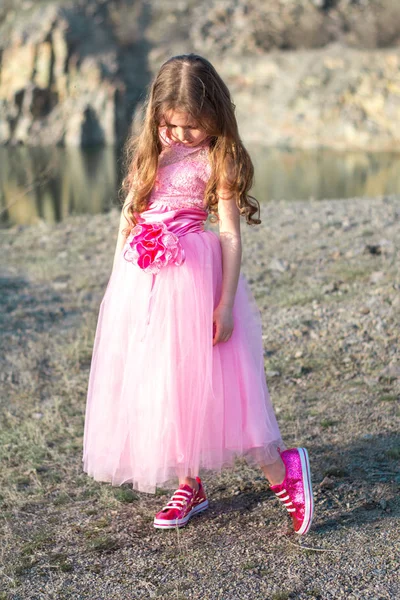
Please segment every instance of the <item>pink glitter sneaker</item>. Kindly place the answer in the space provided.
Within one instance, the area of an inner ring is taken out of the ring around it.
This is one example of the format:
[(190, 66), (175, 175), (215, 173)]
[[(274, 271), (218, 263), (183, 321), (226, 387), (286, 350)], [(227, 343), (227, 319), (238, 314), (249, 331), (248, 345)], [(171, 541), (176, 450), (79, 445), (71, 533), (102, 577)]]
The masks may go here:
[(199, 487), (197, 492), (187, 484), (181, 484), (175, 492), (168, 503), (155, 515), (154, 522), (154, 527), (165, 529), (185, 526), (189, 520), (193, 515), (202, 511), (208, 508), (208, 502), (201, 479), (196, 477)]
[(301, 535), (307, 533), (311, 525), (313, 514), (313, 497), (311, 481), (310, 468), (308, 454), (305, 448), (292, 448), (282, 452), (281, 457), (285, 465), (286, 471), (285, 478), (282, 484), (270, 486), (270, 488), (284, 505), (292, 518), (295, 532)]

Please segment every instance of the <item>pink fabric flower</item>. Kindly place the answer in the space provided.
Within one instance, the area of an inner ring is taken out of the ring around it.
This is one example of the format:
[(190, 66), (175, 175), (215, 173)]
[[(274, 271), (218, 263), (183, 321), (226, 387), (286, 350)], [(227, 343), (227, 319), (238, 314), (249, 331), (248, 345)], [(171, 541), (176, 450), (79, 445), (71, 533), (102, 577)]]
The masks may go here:
[(168, 264), (181, 265), (185, 259), (185, 253), (177, 235), (168, 230), (167, 226), (162, 222), (148, 222), (144, 221), (139, 223), (133, 228), (127, 241), (129, 248), (123, 253), (126, 260), (138, 265), (143, 271), (156, 274), (160, 271), (160, 269)]

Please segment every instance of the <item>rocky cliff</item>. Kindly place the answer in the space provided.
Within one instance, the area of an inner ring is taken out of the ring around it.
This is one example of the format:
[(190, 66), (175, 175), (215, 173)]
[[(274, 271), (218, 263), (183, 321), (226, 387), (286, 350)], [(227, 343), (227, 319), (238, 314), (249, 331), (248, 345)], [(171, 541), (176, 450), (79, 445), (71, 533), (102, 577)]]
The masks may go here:
[[(81, 146), (106, 143), (113, 144), (124, 137), (131, 113), (148, 79), (145, 67), (147, 47), (145, 40), (132, 37), (125, 44), (115, 36), (112, 8), (103, 2), (53, 2), (25, 3), (19, 11), (11, 10), (4, 16), (1, 29), (0, 122), (0, 143), (23, 143), (34, 145), (63, 144), (69, 146)], [(139, 32), (144, 9), (130, 10), (135, 30)], [(122, 15), (115, 15), (116, 22)]]
[(6, 1), (0, 9), (0, 144), (10, 144), (86, 146), (92, 144), (115, 144), (122, 141), (139, 114), (146, 87), (162, 61), (174, 54), (193, 51), (203, 54), (212, 60), (230, 87), (236, 104), (243, 137), (272, 145), (397, 149), (400, 139), (400, 4), (394, 0), (312, 0), (261, 2), (254, 0), (207, 0), (203, 2), (162, 0), (59, 0), (34, 2), (27, 0), (11, 4)]

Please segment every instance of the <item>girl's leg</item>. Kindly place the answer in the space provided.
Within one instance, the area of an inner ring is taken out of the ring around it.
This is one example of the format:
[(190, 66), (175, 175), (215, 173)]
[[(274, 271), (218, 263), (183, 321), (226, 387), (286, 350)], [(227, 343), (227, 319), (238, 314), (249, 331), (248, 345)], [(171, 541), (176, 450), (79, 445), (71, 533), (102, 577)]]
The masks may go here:
[(268, 480), (271, 485), (277, 485), (282, 483), (285, 477), (286, 469), (284, 464), (280, 456), (274, 463), (266, 465), (260, 466), (265, 476)]
[(198, 491), (199, 487), (199, 485), (196, 479), (189, 477), (181, 477), (183, 478), (179, 478), (179, 484), (186, 484), (196, 491)]
[[(282, 483), (284, 479), (286, 470), (285, 471), (285, 466), (280, 456), (274, 463), (262, 466), (262, 470), (266, 478), (267, 478), (271, 485), (276, 485)], [(186, 484), (190, 486), (194, 490), (198, 491), (199, 485), (195, 478), (187, 477), (180, 477), (179, 480), (179, 484)]]

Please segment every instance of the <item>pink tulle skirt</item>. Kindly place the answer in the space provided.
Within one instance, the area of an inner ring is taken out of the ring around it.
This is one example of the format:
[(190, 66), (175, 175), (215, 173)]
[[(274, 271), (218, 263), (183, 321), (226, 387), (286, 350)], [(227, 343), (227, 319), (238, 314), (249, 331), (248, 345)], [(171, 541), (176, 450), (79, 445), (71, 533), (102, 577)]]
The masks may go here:
[(243, 456), (250, 462), (260, 465), (273, 463), (278, 457), (278, 448), (284, 448), (269, 396), (265, 377), (260, 313), (248, 284), (241, 273), (233, 307), (234, 329), (230, 340), (213, 345), (213, 311), (220, 299), (222, 279), (222, 253), (218, 234), (204, 228), (205, 213), (201, 209), (171, 210), (166, 206), (157, 206), (141, 214), (149, 222), (164, 222), (178, 237), (186, 259), (181, 265), (167, 264), (156, 274), (147, 272), (124, 257), (128, 246), (124, 248), (112, 273), (100, 307), (90, 374), (86, 408), (83, 449), (83, 470), (96, 480), (118, 485), (129, 481), (136, 490), (154, 493), (157, 486), (173, 486), (179, 476), (200, 476), (204, 469), (218, 471), (232, 464), (237, 456)]

